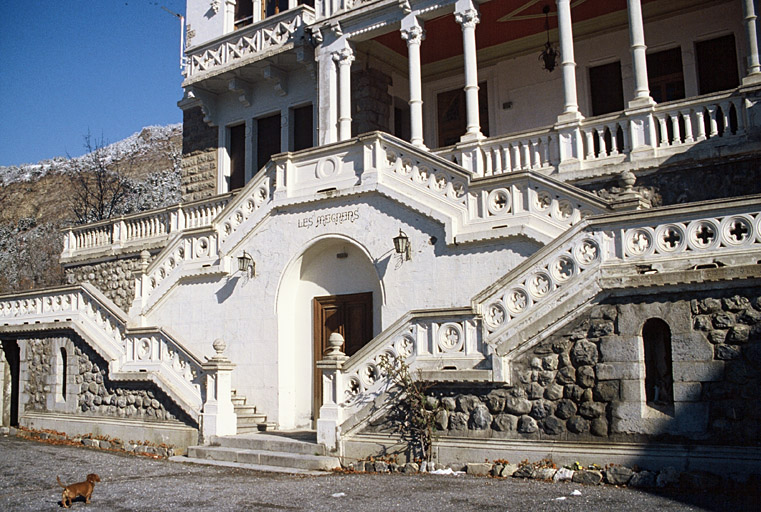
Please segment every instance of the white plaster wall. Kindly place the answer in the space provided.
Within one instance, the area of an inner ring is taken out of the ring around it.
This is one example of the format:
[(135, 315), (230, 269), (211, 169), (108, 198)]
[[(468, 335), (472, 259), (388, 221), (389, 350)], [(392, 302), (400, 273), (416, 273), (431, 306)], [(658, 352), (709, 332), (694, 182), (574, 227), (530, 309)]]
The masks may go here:
[[(238, 365), (233, 373), (233, 385), (273, 421), (281, 422), (281, 428), (300, 426), (308, 415), (306, 404), (311, 398), (311, 312), (304, 309), (314, 295), (364, 291), (376, 279), (381, 280), (372, 291), (383, 290), (375, 334), (412, 309), (467, 306), (473, 296), (536, 251), (539, 245), (527, 240), (518, 239), (473, 245), (446, 247), (443, 226), (378, 195), (373, 194), (354, 198), (326, 200), (301, 207), (286, 208), (268, 219), (235, 250), (233, 256), (245, 249), (254, 258), (258, 275), (250, 279), (239, 273), (227, 278), (198, 280), (181, 284), (172, 291), (146, 320), (149, 325), (165, 325), (196, 354), (212, 356), (212, 340), (221, 337), (228, 343), (227, 355)], [(412, 243), (412, 259), (403, 263), (393, 251), (392, 239), (402, 228)], [(317, 216), (356, 210), (357, 219), (339, 224), (317, 225)], [(307, 251), (316, 241), (330, 237), (347, 240), (316, 246), (314, 251)], [(330, 254), (340, 246), (348, 252), (349, 258), (340, 261)], [(293, 279), (283, 273), (298, 270), (301, 284), (295, 288)], [(290, 314), (286, 307), (292, 299), (295, 308)]]
[(211, 6), (211, 0), (188, 0), (186, 4), (186, 21), (188, 30), (193, 32), (193, 37), (187, 41), (188, 47), (198, 46), (225, 33), (225, 6), (226, 0), (219, 0), (219, 10), (215, 13)]

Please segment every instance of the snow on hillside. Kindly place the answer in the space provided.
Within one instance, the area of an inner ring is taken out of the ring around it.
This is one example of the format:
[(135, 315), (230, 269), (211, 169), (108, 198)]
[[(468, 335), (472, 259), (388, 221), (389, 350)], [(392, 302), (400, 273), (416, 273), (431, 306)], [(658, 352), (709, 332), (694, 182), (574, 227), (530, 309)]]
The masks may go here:
[[(119, 159), (127, 155), (137, 156), (155, 151), (156, 147), (168, 141), (172, 137), (181, 135), (182, 125), (178, 123), (165, 126), (149, 126), (123, 140), (110, 144), (103, 148), (104, 159), (106, 164)], [(24, 164), (16, 166), (0, 166), (0, 186), (6, 186), (16, 182), (25, 182), (37, 180), (49, 173), (63, 173), (70, 172), (74, 167), (69, 158), (60, 156), (32, 164)], [(76, 161), (82, 161), (87, 155), (72, 159)], [(153, 171), (160, 171), (164, 169), (153, 169)]]

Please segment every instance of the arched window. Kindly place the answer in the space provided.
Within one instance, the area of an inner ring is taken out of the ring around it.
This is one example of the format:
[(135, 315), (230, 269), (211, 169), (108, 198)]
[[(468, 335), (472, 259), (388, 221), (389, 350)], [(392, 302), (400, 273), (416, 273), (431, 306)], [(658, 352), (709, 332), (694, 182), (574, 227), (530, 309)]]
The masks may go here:
[(673, 384), (671, 338), (670, 328), (666, 322), (657, 318), (651, 318), (646, 321), (642, 329), (642, 334), (644, 349), (645, 375), (645, 390), (647, 403), (653, 406), (668, 406), (673, 405)]
[(57, 380), (56, 384), (57, 394), (57, 401), (62, 402), (66, 400), (67, 369), (67, 356), (65, 348), (61, 346), (59, 356), (57, 359), (57, 367), (56, 376)]

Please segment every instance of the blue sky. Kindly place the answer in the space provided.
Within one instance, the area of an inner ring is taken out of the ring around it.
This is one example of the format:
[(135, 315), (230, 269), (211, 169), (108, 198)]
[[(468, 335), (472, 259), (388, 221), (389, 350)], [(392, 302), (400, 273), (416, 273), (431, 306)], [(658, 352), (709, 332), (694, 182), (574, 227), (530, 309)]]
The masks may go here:
[(34, 162), (57, 156), (79, 156), (84, 152), (83, 138), (89, 131), (94, 137), (116, 142), (149, 125), (163, 125), (182, 122), (182, 113), (175, 103), (182, 98), (179, 46), (180, 21), (161, 9), (161, 5), (176, 13), (185, 14), (185, 0), (3, 0), (3, 13), (0, 20), (0, 166)]

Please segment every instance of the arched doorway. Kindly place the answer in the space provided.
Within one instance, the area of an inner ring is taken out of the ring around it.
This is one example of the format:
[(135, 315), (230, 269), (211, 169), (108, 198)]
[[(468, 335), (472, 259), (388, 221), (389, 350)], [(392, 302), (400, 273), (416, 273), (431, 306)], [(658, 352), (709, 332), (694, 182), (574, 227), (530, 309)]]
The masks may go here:
[(20, 353), (17, 341), (13, 340), (2, 340), (2, 347), (5, 363), (0, 366), (2, 373), (0, 380), (3, 384), (0, 394), (2, 409), (0, 412), (0, 425), (5, 426), (18, 426), (19, 398), (19, 389)]
[(320, 405), (319, 394), (320, 374), (315, 368), (315, 362), (322, 358), (322, 347), (331, 332), (341, 332), (347, 340), (347, 350), (352, 354), (381, 330), (381, 307), (384, 301), (381, 281), (372, 259), (367, 251), (353, 239), (335, 235), (316, 239), (298, 256), (287, 265), (279, 284), (276, 311), (278, 322), (278, 414), (280, 429), (312, 428)]

